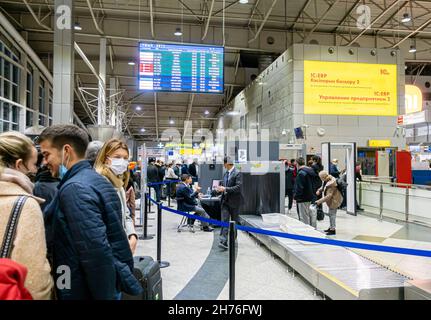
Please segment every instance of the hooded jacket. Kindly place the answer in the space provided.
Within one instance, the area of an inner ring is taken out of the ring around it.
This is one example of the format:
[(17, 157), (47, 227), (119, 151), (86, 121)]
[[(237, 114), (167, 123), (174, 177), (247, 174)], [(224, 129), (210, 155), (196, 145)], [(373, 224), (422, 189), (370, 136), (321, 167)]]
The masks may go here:
[(45, 201), (41, 206), (42, 212), (47, 205), (51, 202), (55, 195), (57, 191), (57, 186), (61, 180), (57, 178), (54, 178), (49, 170), (42, 170), (37, 174), (33, 194), (38, 197), (44, 199)]
[(341, 204), (343, 200), (343, 197), (337, 187), (336, 179), (334, 177), (330, 176), (330, 180), (328, 182), (324, 183), (320, 189), (322, 193), (322, 198), (315, 202), (318, 205), (325, 203), (326, 203), (330, 209), (337, 209)]

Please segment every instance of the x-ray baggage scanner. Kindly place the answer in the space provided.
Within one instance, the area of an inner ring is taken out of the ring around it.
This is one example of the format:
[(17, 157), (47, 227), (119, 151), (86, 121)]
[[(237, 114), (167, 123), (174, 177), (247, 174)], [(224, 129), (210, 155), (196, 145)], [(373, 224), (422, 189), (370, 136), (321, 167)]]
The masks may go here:
[[(307, 154), (306, 148), (306, 144), (280, 144), (279, 147), (280, 151), (279, 156), (280, 154), (280, 159), (285, 159), (296, 158), (294, 159), (301, 157), (305, 159)], [(290, 154), (294, 154), (293, 156)], [(296, 153), (293, 152), (297, 151), (296, 152)]]
[(331, 160), (331, 149), (344, 149), (346, 153), (346, 171), (347, 177), (346, 181), (348, 185), (347, 188), (346, 195), (347, 213), (354, 215), (356, 215), (356, 189), (355, 176), (356, 154), (356, 143), (332, 143), (328, 142), (326, 143), (322, 143), (322, 164), (325, 170), (329, 171)]

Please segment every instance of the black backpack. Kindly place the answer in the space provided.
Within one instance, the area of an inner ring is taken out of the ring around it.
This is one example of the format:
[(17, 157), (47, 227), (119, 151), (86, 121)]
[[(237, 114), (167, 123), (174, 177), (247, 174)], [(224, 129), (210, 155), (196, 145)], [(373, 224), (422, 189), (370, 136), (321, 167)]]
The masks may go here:
[(347, 189), (348, 183), (342, 178), (336, 178), (337, 188), (341, 193), (345, 193), (343, 192)]

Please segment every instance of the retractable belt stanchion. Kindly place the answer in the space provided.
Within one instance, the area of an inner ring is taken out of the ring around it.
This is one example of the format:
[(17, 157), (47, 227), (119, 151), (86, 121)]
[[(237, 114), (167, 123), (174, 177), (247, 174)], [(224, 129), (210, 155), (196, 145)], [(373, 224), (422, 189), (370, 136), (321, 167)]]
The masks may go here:
[(235, 223), (234, 221), (230, 221), (229, 226), (229, 300), (235, 300), (235, 227)]
[[(144, 240), (150, 240), (154, 238), (154, 235), (148, 235), (148, 206), (151, 201), (148, 198), (148, 193), (145, 193), (144, 202), (145, 204), (144, 209), (144, 213), (143, 232), (143, 236), (139, 237), (139, 239)], [(141, 200), (142, 202), (142, 199)]]
[(159, 262), (160, 268), (164, 268), (169, 266), (170, 264), (169, 262), (165, 261), (161, 261), (161, 250), (162, 230), (162, 205), (160, 201), (157, 206), (158, 215), (157, 216), (157, 261)]

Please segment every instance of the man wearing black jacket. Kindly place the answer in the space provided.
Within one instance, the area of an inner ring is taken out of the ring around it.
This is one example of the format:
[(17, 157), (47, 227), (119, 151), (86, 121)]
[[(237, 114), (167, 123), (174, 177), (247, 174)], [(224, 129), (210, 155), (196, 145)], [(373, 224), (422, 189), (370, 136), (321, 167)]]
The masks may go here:
[[(228, 222), (231, 220), (238, 222), (239, 220), (239, 215), (238, 211), (242, 201), (241, 186), (242, 185), (241, 178), (241, 174), (234, 166), (233, 160), (229, 157), (225, 157), (224, 162), (224, 166), (226, 170), (223, 179), (222, 185), (217, 188), (216, 192), (222, 194), (221, 201), (221, 218), (223, 222)], [(228, 235), (228, 228), (222, 227), (220, 234), (220, 240), (219, 247), (224, 249), (228, 249), (228, 243), (227, 245)]]
[[(149, 162), (147, 169), (147, 182), (150, 183), (160, 183), (161, 181), (158, 167), (155, 166), (154, 161), (155, 163), (155, 158), (151, 158), (150, 157)], [(161, 189), (159, 184), (150, 187), (151, 189), (151, 187), (155, 190), (156, 196), (156, 201), (159, 202), (161, 201)]]
[(313, 181), (315, 178), (316, 173), (311, 167), (305, 166), (305, 162), (304, 158), (298, 158), (297, 161), (298, 168), (298, 172), (297, 176), (295, 180), (294, 191), (294, 197), (296, 201), (297, 206), (300, 220), (305, 223), (310, 225), (316, 228), (317, 225), (316, 220), (316, 215), (311, 211), (310, 206), (316, 199), (316, 195), (313, 189)]

